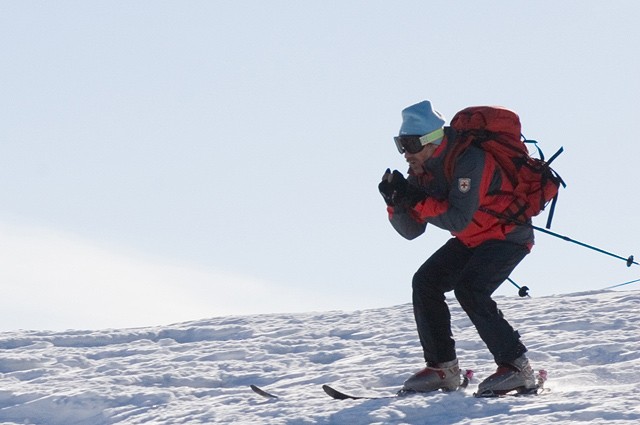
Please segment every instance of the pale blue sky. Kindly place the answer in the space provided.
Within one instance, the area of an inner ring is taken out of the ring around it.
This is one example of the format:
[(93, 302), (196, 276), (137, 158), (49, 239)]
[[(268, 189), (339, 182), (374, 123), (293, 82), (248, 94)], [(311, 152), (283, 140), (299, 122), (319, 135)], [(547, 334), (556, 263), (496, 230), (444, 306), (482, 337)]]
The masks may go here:
[[(554, 165), (569, 185), (560, 197), (552, 230), (625, 256), (640, 253), (637, 211), (640, 203), (638, 186), (640, 70), (640, 3), (636, 1), (218, 1), (0, 1), (0, 286), (0, 329), (88, 328), (154, 325), (220, 315), (341, 309), (355, 310), (410, 302), (410, 279), (416, 268), (449, 237), (435, 227), (412, 243), (401, 238), (389, 225), (376, 185), (386, 167), (407, 169), (392, 140), (400, 125), (400, 109), (427, 98), (449, 119), (459, 109), (476, 104), (499, 104), (520, 113), (524, 135), (539, 140), (547, 155), (564, 145), (565, 151)], [(538, 296), (598, 289), (640, 277), (640, 268), (539, 233), (537, 247), (511, 277)], [(516, 296), (515, 288), (506, 282), (497, 294)]]

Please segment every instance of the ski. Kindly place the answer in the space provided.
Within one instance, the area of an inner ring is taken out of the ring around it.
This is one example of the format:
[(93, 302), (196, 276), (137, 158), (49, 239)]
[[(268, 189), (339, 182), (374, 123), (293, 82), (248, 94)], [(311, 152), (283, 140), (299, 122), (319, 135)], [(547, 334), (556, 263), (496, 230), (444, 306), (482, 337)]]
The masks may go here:
[[(428, 394), (412, 391), (400, 390), (394, 394), (373, 396), (367, 396), (353, 395), (345, 393), (325, 384), (321, 387), (327, 395), (336, 400), (375, 400), (396, 398), (416, 394)], [(464, 390), (468, 386), (470, 381), (473, 377), (474, 372), (471, 370), (466, 370), (464, 374), (461, 374), (461, 383), (457, 391)]]
[(332, 398), (338, 400), (345, 400), (349, 399), (354, 400), (369, 400), (384, 399), (395, 398), (401, 395), (399, 393), (391, 395), (377, 396), (356, 396), (347, 394), (340, 391), (326, 384), (321, 386), (324, 392)]
[(507, 391), (496, 391), (488, 390), (481, 393), (473, 393), (474, 397), (479, 398), (497, 398), (509, 396), (521, 396), (538, 395), (542, 394), (545, 390), (544, 385), (547, 379), (548, 375), (547, 370), (539, 370), (539, 371), (536, 377), (536, 386), (532, 388), (526, 388), (522, 387)]
[(263, 397), (270, 399), (276, 399), (280, 398), (278, 396), (268, 392), (255, 385), (251, 384), (250, 387), (254, 392)]

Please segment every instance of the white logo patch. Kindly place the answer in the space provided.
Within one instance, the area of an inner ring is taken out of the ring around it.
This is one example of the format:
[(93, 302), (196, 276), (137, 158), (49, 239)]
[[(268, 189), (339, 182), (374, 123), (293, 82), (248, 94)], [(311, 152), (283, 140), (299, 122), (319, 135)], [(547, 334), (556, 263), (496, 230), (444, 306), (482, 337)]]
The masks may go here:
[(471, 188), (471, 179), (469, 178), (459, 178), (458, 181), (458, 187), (459, 191), (463, 193), (467, 193)]

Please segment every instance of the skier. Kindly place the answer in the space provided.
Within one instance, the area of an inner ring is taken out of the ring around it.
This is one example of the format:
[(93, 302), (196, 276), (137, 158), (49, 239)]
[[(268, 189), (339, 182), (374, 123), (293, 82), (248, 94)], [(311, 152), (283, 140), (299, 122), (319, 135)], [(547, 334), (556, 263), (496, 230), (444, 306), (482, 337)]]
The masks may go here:
[(472, 145), (456, 159), (451, 182), (444, 177), (444, 158), (455, 143), (452, 135), (444, 127), (445, 121), (440, 113), (433, 109), (427, 100), (403, 109), (399, 135), (393, 139), (409, 165), (408, 179), (398, 171), (386, 171), (378, 187), (386, 203), (391, 224), (400, 235), (411, 240), (424, 233), (428, 224), (447, 230), (454, 236), (432, 255), (415, 273), (412, 283), (414, 317), (427, 366), (406, 380), (402, 390), (420, 392), (456, 390), (460, 383), (460, 374), (445, 293), (452, 291), (492, 354), (498, 370), (478, 385), (478, 394), (499, 394), (512, 391), (529, 392), (536, 387), (535, 379), (518, 332), (511, 327), (491, 297), (494, 292), (528, 253), (533, 245), (533, 230), (526, 226), (506, 225), (493, 215), (482, 212), (480, 207), (502, 212), (510, 200), (494, 196), (507, 181), (491, 155)]

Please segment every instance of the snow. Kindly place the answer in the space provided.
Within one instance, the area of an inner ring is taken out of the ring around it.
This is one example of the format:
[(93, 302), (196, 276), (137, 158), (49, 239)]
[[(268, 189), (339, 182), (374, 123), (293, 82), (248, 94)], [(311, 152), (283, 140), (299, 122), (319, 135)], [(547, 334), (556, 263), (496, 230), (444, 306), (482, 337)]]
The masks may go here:
[[(640, 422), (640, 377), (640, 326), (637, 316), (640, 306), (640, 292), (593, 292), (537, 298), (497, 297), (498, 302), (509, 321), (521, 332), (534, 368), (548, 370), (547, 392), (539, 396), (478, 399), (471, 397), (479, 381), (494, 371), (490, 355), (454, 299), (449, 299), (461, 368), (474, 368), (476, 376), (466, 391), (412, 396), (398, 399), (333, 401), (324, 394), (320, 385), (328, 383), (345, 392), (367, 395), (392, 394), (407, 376), (423, 366), (410, 304), (364, 311), (222, 317), (161, 327), (57, 332), (27, 330), (0, 333), (0, 424), (100, 425), (105, 424), (503, 424), (525, 423), (546, 424), (600, 423), (615, 424)], [(252, 383), (280, 396), (276, 399), (265, 399), (249, 390)]]

